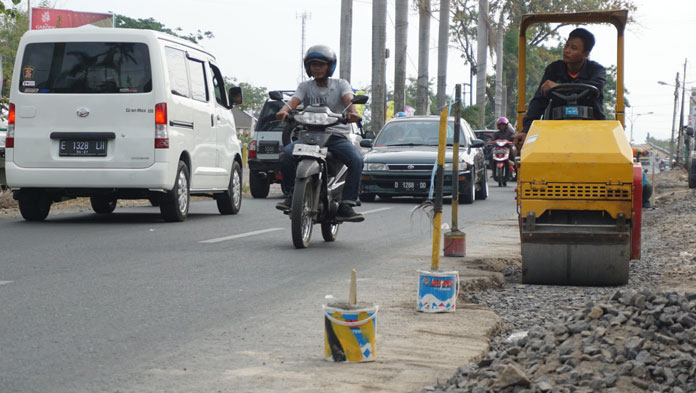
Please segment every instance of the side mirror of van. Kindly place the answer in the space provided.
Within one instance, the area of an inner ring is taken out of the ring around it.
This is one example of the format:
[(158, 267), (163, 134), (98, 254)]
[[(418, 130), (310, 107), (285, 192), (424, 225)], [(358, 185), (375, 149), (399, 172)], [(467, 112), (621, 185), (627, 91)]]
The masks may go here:
[(234, 87), (230, 88), (229, 93), (230, 108), (234, 107), (235, 105), (239, 105), (243, 103), (243, 97), (241, 87)]

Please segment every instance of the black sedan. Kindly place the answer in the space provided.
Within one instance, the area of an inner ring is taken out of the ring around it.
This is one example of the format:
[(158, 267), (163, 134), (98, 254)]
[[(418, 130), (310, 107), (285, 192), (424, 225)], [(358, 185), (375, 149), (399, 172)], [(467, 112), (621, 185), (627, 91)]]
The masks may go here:
[[(399, 196), (408, 196), (422, 198), (428, 197), (437, 161), (440, 117), (436, 116), (417, 116), (415, 117), (395, 118), (387, 123), (374, 140), (363, 140), (361, 145), (373, 148), (365, 155), (360, 192), (360, 200), (365, 201), (374, 201), (377, 195), (383, 199)], [(482, 200), (487, 198), (488, 190), (483, 150), (484, 142), (476, 138), (467, 122), (461, 119), (458, 173), (459, 200), (470, 205), (476, 199)], [(452, 195), (452, 166), (454, 127), (454, 119), (450, 117), (447, 127), (447, 142), (445, 162), (445, 174), (443, 195)]]

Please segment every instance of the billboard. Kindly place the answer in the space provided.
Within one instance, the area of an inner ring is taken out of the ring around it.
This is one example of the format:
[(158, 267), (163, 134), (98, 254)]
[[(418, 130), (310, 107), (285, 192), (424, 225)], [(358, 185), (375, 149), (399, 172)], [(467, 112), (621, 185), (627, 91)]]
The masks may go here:
[(114, 23), (114, 15), (109, 13), (93, 13), (47, 8), (32, 8), (30, 18), (30, 30), (39, 30), (61, 28), (69, 28), (78, 27), (86, 25), (92, 25), (100, 27), (113, 27)]

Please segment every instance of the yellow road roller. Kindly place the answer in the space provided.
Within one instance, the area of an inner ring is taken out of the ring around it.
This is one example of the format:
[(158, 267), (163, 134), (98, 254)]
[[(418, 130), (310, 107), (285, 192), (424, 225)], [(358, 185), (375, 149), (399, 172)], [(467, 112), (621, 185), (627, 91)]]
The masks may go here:
[(532, 14), (522, 17), (519, 39), (519, 59), (517, 121), (518, 130), (522, 129), (522, 120), (526, 113), (525, 91), (526, 31), (529, 26), (538, 23), (564, 23), (568, 24), (611, 23), (617, 28), (617, 89), (616, 120), (585, 120), (581, 113), (588, 108), (578, 104), (581, 98), (598, 93), (592, 85), (575, 86), (566, 84), (550, 89), (557, 102), (564, 101), (559, 107), (548, 108), (541, 120), (535, 120), (529, 129), (518, 159), (517, 200), (520, 227), (523, 283), (537, 284), (599, 286), (622, 285), (628, 283), (630, 259), (640, 259), (640, 233), (642, 188), (640, 164), (634, 162), (631, 147), (624, 130), (623, 63), (623, 34), (627, 19), (627, 10), (562, 14)]

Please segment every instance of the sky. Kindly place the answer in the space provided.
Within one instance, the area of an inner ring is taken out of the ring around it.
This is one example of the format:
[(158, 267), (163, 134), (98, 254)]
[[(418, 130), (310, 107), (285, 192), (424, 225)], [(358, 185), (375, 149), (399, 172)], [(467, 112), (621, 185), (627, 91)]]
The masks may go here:
[[(302, 14), (309, 14), (305, 21), (305, 49), (314, 44), (330, 45), (338, 54), (340, 37), (340, 0), (51, 0), (56, 8), (90, 12), (113, 12), (133, 18), (154, 18), (170, 28), (180, 27), (184, 32), (212, 31), (216, 37), (199, 43), (215, 55), (224, 74), (269, 90), (294, 89), (300, 79), (302, 47)], [(632, 107), (626, 109), (626, 127), (629, 138), (632, 128), (634, 141), (642, 142), (648, 133), (659, 139), (671, 138), (676, 72), (682, 78), (686, 59), (687, 100), (685, 104), (685, 125), (688, 121), (690, 87), (696, 88), (696, 47), (688, 35), (696, 24), (696, 0), (633, 0), (639, 9), (631, 15), (635, 22), (628, 25), (625, 40), (625, 85), (629, 92), (627, 97)], [(372, 0), (353, 0), (353, 24), (351, 82), (354, 88), (368, 87), (371, 82), (371, 42)], [(616, 64), (616, 30), (609, 26), (591, 25), (587, 28), (596, 34), (597, 42), (590, 58), (606, 66)], [(448, 58), (447, 92), (452, 95), (456, 84), (469, 82), (469, 70), (456, 49), (450, 47)], [(410, 9), (409, 19), (407, 75), (416, 78), (418, 57), (418, 14)], [(429, 75), (432, 80), (437, 78), (438, 13), (431, 22)], [(394, 49), (394, 0), (389, 0), (387, 7), (387, 48)], [(394, 56), (387, 60), (387, 84), (394, 85)], [(657, 81), (663, 81), (673, 86), (660, 85)], [(682, 107), (680, 98), (677, 115)], [(20, 4), (26, 8), (27, 0)], [(32, 7), (40, 1), (33, 0)]]

